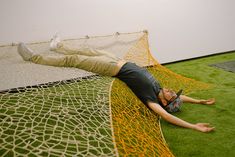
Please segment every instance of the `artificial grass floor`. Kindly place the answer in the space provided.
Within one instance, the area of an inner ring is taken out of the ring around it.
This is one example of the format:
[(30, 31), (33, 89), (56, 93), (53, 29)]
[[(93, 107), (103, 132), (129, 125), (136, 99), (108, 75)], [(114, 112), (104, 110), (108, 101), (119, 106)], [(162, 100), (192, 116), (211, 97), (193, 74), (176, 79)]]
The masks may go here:
[(235, 73), (225, 71), (221, 69), (208, 66), (211, 64), (235, 60), (235, 51), (228, 53), (222, 54), (203, 58), (187, 61), (170, 64), (166, 65), (166, 67), (177, 73), (190, 78), (209, 83), (215, 85), (211, 89), (195, 92), (188, 95), (192, 97), (205, 99), (213, 97), (216, 99), (216, 104), (211, 106), (194, 104), (183, 104), (181, 112), (174, 114), (178, 117), (192, 123), (205, 122), (217, 127), (215, 131), (210, 133), (203, 133), (189, 129), (181, 128), (170, 124), (162, 120), (161, 123), (162, 129), (166, 140), (171, 150), (176, 157), (187, 157), (191, 156), (196, 157), (230, 157), (235, 156)]

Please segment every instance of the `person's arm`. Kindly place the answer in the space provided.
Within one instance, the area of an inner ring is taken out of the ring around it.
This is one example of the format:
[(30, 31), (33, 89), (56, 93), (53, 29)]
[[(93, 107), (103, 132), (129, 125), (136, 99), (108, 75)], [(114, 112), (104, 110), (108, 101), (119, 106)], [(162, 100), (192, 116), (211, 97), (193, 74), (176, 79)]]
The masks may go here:
[(153, 102), (149, 102), (148, 105), (153, 111), (159, 115), (165, 120), (175, 125), (177, 125), (183, 127), (192, 129), (203, 132), (210, 132), (214, 130), (214, 127), (210, 127), (209, 124), (205, 123), (202, 123), (192, 124), (176, 117), (172, 115), (167, 112), (158, 104)]
[(181, 95), (180, 98), (183, 102), (189, 103), (200, 104), (211, 105), (215, 103), (215, 99), (213, 98), (205, 100), (203, 99), (196, 99), (183, 95)]

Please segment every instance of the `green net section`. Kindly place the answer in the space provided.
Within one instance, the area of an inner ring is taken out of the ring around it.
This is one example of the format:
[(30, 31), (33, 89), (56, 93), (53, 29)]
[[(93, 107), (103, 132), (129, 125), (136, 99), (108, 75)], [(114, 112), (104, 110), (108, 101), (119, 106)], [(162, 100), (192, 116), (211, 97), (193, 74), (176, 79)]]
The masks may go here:
[(0, 93), (0, 156), (116, 156), (116, 153), (112, 137), (109, 102), (109, 91), (110, 85), (113, 79), (108, 77), (93, 76), (85, 79), (75, 79), (68, 81), (63, 81), (52, 84), (33, 87), (21, 88)]

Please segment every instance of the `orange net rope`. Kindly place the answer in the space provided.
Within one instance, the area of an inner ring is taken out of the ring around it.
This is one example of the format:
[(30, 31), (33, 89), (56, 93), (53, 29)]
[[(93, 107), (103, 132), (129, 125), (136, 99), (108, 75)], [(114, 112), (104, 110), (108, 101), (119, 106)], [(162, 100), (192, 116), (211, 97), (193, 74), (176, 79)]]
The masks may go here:
[(136, 44), (135, 44), (129, 49), (124, 58), (129, 61), (136, 62), (139, 66), (146, 67), (151, 74), (160, 82), (163, 87), (170, 88), (175, 90), (184, 89), (184, 93), (188, 93), (196, 90), (205, 89), (210, 87), (210, 85), (205, 83), (201, 82), (188, 78), (182, 76), (178, 74), (173, 72), (160, 64), (153, 56), (150, 51), (148, 41), (148, 35), (145, 31), (145, 33)]
[(132, 156), (130, 155), (137, 156), (173, 156), (163, 138), (160, 126), (159, 120), (159, 116), (155, 114), (145, 107), (132, 92), (129, 88), (127, 88), (125, 84), (118, 80), (115, 80), (112, 87), (111, 97), (112, 101), (111, 105), (112, 111), (113, 124), (115, 140), (118, 150), (119, 154), (122, 156)]
[[(111, 104), (113, 123), (114, 133), (115, 139), (119, 154), (126, 156), (132, 155), (141, 156), (173, 156), (168, 147), (166, 143), (162, 134), (159, 122), (159, 116), (150, 111), (144, 104), (140, 102), (130, 89), (128, 89), (126, 85), (119, 80), (115, 80), (112, 86), (111, 99)], [(134, 62), (141, 66), (147, 66), (148, 71), (160, 82), (162, 86), (176, 90), (183, 89), (187, 93), (194, 90), (204, 89), (209, 87), (209, 85), (204, 83), (193, 80), (189, 78), (186, 78), (173, 72), (161, 65), (154, 59), (149, 50), (148, 39), (146, 32), (135, 45), (131, 47), (124, 58), (129, 61)]]

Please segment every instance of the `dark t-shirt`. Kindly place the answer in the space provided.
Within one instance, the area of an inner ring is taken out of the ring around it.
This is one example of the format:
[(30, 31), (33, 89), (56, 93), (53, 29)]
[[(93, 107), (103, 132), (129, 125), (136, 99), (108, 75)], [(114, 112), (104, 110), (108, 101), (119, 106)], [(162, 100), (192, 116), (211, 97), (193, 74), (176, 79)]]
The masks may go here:
[(147, 102), (155, 102), (159, 104), (160, 104), (157, 96), (159, 93), (161, 88), (160, 85), (148, 71), (144, 68), (142, 68), (138, 66), (134, 63), (127, 62), (127, 63), (123, 65), (123, 66), (119, 72), (115, 77), (116, 77), (127, 84), (127, 85), (135, 94), (146, 106), (147, 104)]

